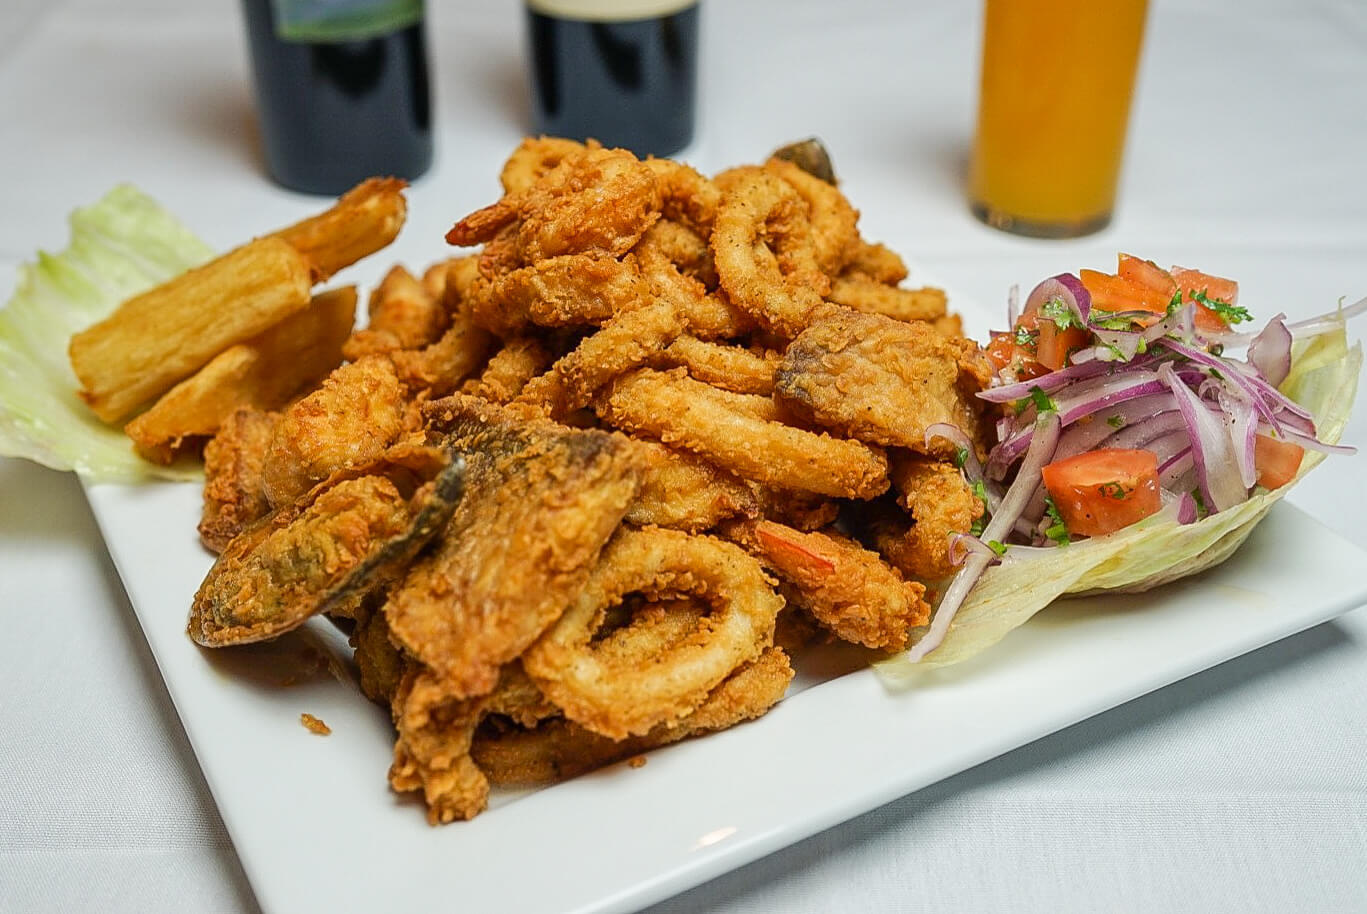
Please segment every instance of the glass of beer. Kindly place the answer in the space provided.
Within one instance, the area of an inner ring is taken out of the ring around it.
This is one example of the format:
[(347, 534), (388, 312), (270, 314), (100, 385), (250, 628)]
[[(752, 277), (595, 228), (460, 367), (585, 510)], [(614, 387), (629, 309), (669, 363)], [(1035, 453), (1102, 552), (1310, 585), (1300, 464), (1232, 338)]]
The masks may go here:
[(969, 191), (972, 212), (988, 225), (1016, 234), (1047, 238), (1069, 238), (1096, 232), (1109, 224), (1113, 212), (1146, 16), (1145, 0), (986, 0), (978, 118), (970, 170)]

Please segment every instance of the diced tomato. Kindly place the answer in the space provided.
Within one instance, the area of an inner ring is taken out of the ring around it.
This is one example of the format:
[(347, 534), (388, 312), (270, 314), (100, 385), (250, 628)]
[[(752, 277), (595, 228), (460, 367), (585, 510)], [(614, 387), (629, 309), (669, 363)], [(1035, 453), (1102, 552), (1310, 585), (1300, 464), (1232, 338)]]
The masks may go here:
[[(1236, 281), (1211, 275), (1200, 271), (1178, 267), (1173, 267), (1172, 275), (1182, 292), (1185, 300), (1193, 300), (1193, 296), (1199, 293), (1210, 299), (1233, 305), (1237, 303), (1238, 285)], [(1209, 331), (1220, 331), (1228, 329), (1228, 323), (1219, 313), (1198, 303), (1195, 314), (1196, 323), (1199, 328)]]
[(1033, 335), (1038, 334), (1039, 327), (1036, 316), (1030, 312), (1019, 317), (1012, 331), (993, 335), (986, 350), (987, 356), (999, 373), (1011, 373), (1018, 381), (1037, 377), (1048, 372), (1037, 360), (1036, 344), (1024, 345), (1017, 341), (1017, 331), (1024, 330)]
[(1082, 268), (1079, 272), (1079, 277), (1091, 296), (1091, 307), (1095, 310), (1110, 312), (1133, 311), (1145, 311), (1160, 315), (1165, 314), (1171, 299), (1171, 292), (1166, 296), (1152, 288), (1125, 277)]
[(1088, 536), (1104, 535), (1126, 527), (1158, 511), (1161, 505), (1156, 454), (1146, 450), (1108, 448), (1087, 452), (1049, 464), (1043, 468), (1043, 481), (1070, 533)]
[(1038, 337), (1036, 347), (1036, 359), (1040, 365), (1051, 371), (1060, 369), (1066, 364), (1068, 356), (1074, 351), (1086, 347), (1092, 337), (1085, 328), (1071, 327), (1061, 331), (1052, 320), (1044, 319), (1038, 322)]
[(1258, 484), (1270, 490), (1277, 489), (1293, 480), (1298, 472), (1304, 455), (1304, 450), (1300, 445), (1260, 434), (1256, 436), (1254, 458)]
[(1177, 284), (1171, 274), (1151, 260), (1147, 260), (1121, 252), (1118, 257), (1118, 266), (1117, 275), (1139, 285), (1152, 290), (1167, 301), (1171, 301), (1173, 295), (1177, 289)]

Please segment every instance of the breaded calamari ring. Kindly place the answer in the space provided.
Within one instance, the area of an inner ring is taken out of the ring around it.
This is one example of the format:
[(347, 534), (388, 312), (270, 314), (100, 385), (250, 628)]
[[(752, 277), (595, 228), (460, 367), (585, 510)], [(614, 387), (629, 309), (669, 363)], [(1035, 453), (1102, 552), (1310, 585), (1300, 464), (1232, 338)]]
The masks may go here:
[(561, 718), (548, 719), (532, 729), (497, 730), (490, 728), (478, 730), (469, 754), (492, 783), (499, 786), (534, 786), (564, 780), (631, 756), (697, 735), (718, 731), (762, 715), (781, 699), (794, 674), (786, 653), (778, 647), (769, 647), (753, 662), (743, 665), (716, 687), (698, 707), (678, 721), (658, 725), (643, 736), (614, 741)]
[(773, 350), (756, 350), (701, 340), (689, 335), (682, 335), (666, 346), (655, 361), (658, 366), (669, 367), (681, 366), (687, 369), (690, 376), (722, 389), (740, 393), (768, 396), (773, 392), (774, 374), (781, 360), (781, 353)]
[[(776, 617), (783, 605), (757, 561), (740, 548), (716, 538), (654, 528), (623, 528), (609, 541), (587, 583), (557, 621), (521, 657), (526, 673), (569, 720), (612, 739), (643, 735), (659, 724), (677, 720), (699, 706), (713, 689), (738, 667), (757, 658), (772, 642)], [(607, 611), (633, 592), (670, 595), (691, 594), (709, 603), (713, 612), (699, 617), (696, 632), (663, 651), (627, 656), (609, 646), (601, 649), (591, 642)]]
[(737, 407), (745, 396), (720, 390), (688, 377), (683, 368), (664, 371), (641, 369), (617, 379), (599, 402), (599, 414), (616, 426), (701, 455), (747, 479), (768, 485), (838, 497), (869, 499), (880, 494), (888, 488), (887, 457), (881, 449), (852, 439), (836, 438), (756, 416), (752, 411)]
[(900, 321), (921, 320), (934, 320), (946, 314), (947, 298), (943, 290), (932, 287), (906, 289), (857, 277), (841, 277), (834, 280), (828, 300), (865, 313), (881, 314)]
[(514, 193), (525, 190), (540, 180), (568, 156), (580, 153), (586, 148), (585, 144), (570, 139), (546, 136), (524, 138), (505, 162), (500, 174), (500, 182), (506, 193)]
[(791, 161), (772, 157), (764, 166), (765, 170), (779, 177), (792, 186), (808, 205), (811, 229), (817, 264), (826, 275), (833, 277), (839, 274), (854, 253), (860, 241), (857, 225), (859, 214), (840, 190), (833, 184), (811, 174)]
[(704, 237), (711, 232), (722, 193), (712, 181), (687, 164), (672, 160), (651, 157), (644, 160), (644, 164), (656, 175), (661, 195), (662, 212), (665, 219), (681, 223)]
[(819, 267), (806, 203), (790, 184), (760, 168), (738, 170), (718, 209), (711, 244), (720, 284), (730, 301), (765, 327), (789, 338), (796, 336), (825, 305), (823, 298), (830, 290), (829, 278)]

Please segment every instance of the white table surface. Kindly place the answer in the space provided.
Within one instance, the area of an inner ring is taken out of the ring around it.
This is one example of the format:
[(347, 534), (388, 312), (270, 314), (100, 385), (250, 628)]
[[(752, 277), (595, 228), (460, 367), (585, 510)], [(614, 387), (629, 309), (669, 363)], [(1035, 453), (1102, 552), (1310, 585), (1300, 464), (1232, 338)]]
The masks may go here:
[[(699, 139), (684, 156), (706, 171), (759, 158), (780, 143), (814, 134), (825, 139), (867, 236), (887, 242), (989, 314), (975, 311), (970, 329), (983, 333), (1012, 285), (1081, 266), (1108, 266), (1119, 249), (1239, 278), (1242, 302), (1260, 316), (1304, 317), (1367, 293), (1367, 6), (1357, 0), (1154, 0), (1118, 217), (1108, 231), (1073, 243), (1022, 240), (981, 227), (967, 213), (960, 184), (975, 102), (980, 5), (954, 2), (712, 2), (705, 6)], [(826, 832), (655, 907), (662, 912), (1067, 911), (1367, 911), (1367, 612), (1359, 610), (1091, 719)], [(0, 912), (257, 911), (255, 902), (75, 477), (14, 460), (0, 461)], [(220, 249), (319, 209), (321, 201), (278, 190), (262, 174), (238, 8), (227, 0), (7, 0), (0, 7), (0, 294), (9, 292), (17, 263), (66, 244), (65, 214), (125, 180), (140, 185)], [(410, 222), (395, 247), (352, 272), (365, 285), (396, 259), (417, 267), (446, 255), (441, 236), (454, 219), (496, 197), (496, 169), (526, 126), (525, 58), (519, 5), (431, 0), (429, 18), (439, 142), (437, 166), (410, 190)], [(1332, 457), (1288, 499), (1358, 546), (1367, 547), (1367, 456)], [(1367, 410), (1359, 408), (1344, 440), (1367, 446)], [(361, 864), (357, 878), (384, 879)]]

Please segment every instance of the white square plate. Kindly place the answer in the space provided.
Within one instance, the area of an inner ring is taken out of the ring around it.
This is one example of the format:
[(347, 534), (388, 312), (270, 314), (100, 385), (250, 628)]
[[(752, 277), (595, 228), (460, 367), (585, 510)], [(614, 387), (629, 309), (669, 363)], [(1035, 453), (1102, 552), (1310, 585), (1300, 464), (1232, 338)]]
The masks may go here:
[[(869, 670), (803, 669), (785, 701), (757, 722), (655, 751), (640, 769), (620, 764), (548, 789), (494, 798), (491, 809), (471, 822), (429, 828), (419, 802), (390, 792), (385, 779), (393, 742), (388, 714), (362, 697), (353, 679), (345, 639), (321, 619), (271, 644), (213, 651), (197, 647), (184, 632), (191, 597), (212, 562), (193, 531), (201, 495), (195, 483), (136, 486), (92, 485), (86, 490), (98, 522), (259, 902), (266, 912), (424, 910), (603, 912), (632, 910), (672, 895), (856, 815), (1169, 683), (1367, 603), (1362, 552), (1290, 505), (1278, 504), (1232, 560), (1205, 575), (1141, 596), (1078, 599), (1054, 605), (993, 649), (966, 664), (928, 674), (912, 691), (889, 693)], [(322, 738), (300, 724), (305, 711), (325, 720), (333, 732)]]

